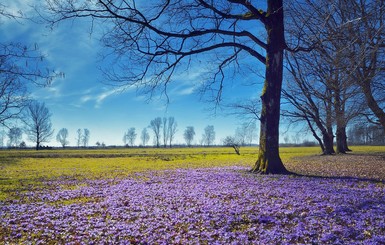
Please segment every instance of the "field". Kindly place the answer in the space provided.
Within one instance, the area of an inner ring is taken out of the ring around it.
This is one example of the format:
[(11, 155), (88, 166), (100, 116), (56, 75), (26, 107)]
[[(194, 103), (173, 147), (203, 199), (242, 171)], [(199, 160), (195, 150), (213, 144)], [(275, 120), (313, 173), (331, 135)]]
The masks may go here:
[(286, 176), (261, 176), (248, 173), (256, 158), (256, 149), (244, 147), (239, 156), (230, 148), (123, 149), (22, 151), (0, 151), (0, 244), (11, 244), (167, 244), (344, 244), (385, 244), (385, 147), (353, 147), (353, 153), (335, 156), (320, 156), (319, 148), (281, 148), (281, 156), (288, 169), (298, 175)]

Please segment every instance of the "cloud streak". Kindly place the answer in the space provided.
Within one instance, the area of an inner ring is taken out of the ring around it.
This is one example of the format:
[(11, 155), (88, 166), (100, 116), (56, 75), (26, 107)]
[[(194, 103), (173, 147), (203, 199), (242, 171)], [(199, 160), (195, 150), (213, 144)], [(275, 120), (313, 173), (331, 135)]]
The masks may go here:
[(116, 88), (108, 88), (104, 87), (103, 89), (102, 87), (102, 91), (98, 91), (88, 90), (88, 93), (83, 95), (80, 99), (80, 103), (82, 104), (91, 102), (94, 103), (94, 108), (101, 108), (102, 104), (108, 99), (111, 97), (113, 97), (128, 93), (132, 91), (132, 89), (128, 89)]

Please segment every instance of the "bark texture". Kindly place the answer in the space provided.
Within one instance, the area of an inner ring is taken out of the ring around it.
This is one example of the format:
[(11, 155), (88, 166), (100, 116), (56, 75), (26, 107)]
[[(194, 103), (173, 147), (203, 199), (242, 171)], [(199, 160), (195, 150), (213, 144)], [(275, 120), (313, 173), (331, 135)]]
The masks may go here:
[(268, 36), (266, 58), (266, 69), (264, 87), (261, 97), (262, 103), (262, 109), (260, 119), (261, 123), (260, 130), (260, 139), (258, 160), (256, 162), (252, 170), (254, 172), (264, 174), (288, 174), (289, 172), (283, 164), (279, 154), (279, 132), (280, 110), (280, 102), (282, 86), (283, 62), (283, 52), (285, 48), (284, 28), (283, 4), (282, 0), (269, 0), (268, 3), (267, 20), (265, 24)]

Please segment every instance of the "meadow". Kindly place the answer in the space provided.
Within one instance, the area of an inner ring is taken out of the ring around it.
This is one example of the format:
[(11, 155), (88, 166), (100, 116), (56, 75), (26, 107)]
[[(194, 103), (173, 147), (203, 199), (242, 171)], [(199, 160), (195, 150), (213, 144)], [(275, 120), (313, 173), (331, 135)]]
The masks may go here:
[(288, 169), (299, 175), (281, 176), (259, 176), (248, 172), (255, 160), (257, 149), (252, 147), (241, 148), (241, 155), (236, 155), (231, 148), (120, 149), (58, 150), (35, 151), (27, 150), (0, 150), (0, 243), (9, 244), (224, 244), (385, 244), (385, 147), (352, 147), (354, 153), (338, 156), (321, 156), (318, 147), (281, 148), (281, 156)]

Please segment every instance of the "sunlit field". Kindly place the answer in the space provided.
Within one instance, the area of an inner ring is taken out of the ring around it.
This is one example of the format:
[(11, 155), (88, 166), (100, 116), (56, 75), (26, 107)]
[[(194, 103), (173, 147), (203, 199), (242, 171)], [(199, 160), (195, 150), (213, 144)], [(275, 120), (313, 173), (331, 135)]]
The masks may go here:
[(321, 156), (318, 147), (300, 148), (281, 148), (281, 156), (288, 169), (298, 175), (282, 176), (259, 176), (248, 172), (256, 159), (257, 147), (242, 147), (240, 157), (230, 148), (120, 149), (21, 151), (0, 151), (0, 243), (11, 244), (25, 243), (38, 244), (218, 244), (384, 244), (385, 232), (385, 147), (352, 147), (353, 152), (345, 156)]

